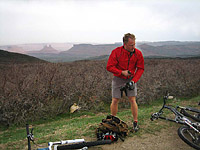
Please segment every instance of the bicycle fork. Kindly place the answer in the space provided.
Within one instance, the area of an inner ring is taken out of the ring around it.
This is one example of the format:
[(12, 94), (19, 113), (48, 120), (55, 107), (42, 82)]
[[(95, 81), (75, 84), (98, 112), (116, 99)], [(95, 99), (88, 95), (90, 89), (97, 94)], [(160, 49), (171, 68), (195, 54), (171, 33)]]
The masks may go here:
[[(199, 134), (200, 134), (200, 131), (192, 125), (192, 123), (187, 120), (185, 120), (185, 123), (191, 128)], [(197, 125), (198, 127), (198, 124)]]

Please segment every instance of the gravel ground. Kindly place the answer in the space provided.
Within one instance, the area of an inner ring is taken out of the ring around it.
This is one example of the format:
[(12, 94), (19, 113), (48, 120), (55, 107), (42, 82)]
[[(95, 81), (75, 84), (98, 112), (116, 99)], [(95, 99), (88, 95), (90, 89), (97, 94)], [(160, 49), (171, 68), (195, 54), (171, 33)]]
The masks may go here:
[(193, 150), (193, 148), (189, 146), (180, 139), (177, 133), (177, 127), (172, 127), (167, 130), (162, 130), (154, 135), (152, 134), (143, 134), (142, 136), (138, 137), (137, 136), (131, 137), (126, 138), (124, 142), (123, 142), (120, 140), (119, 140), (115, 143), (109, 145), (105, 145), (91, 148), (88, 149), (91, 150)]

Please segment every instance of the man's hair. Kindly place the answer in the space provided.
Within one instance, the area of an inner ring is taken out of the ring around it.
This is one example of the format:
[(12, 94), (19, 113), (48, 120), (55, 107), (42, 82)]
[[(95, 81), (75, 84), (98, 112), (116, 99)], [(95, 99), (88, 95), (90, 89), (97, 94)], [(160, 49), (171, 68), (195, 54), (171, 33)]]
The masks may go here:
[(127, 44), (125, 43), (127, 43), (129, 38), (136, 40), (134, 39), (136, 39), (134, 34), (126, 33), (128, 34), (124, 34), (123, 41), (123, 43)]

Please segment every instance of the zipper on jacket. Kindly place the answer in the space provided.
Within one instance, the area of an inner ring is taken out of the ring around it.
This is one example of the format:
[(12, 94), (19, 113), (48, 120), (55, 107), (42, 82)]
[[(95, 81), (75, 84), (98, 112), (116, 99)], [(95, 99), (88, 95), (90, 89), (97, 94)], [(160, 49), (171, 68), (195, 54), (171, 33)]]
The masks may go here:
[[(127, 70), (129, 70), (129, 65), (130, 59), (132, 55), (130, 55), (132, 54), (128, 55), (128, 63)], [(128, 77), (127, 78), (128, 80)]]
[[(134, 53), (135, 52), (130, 52), (130, 55), (128, 55), (128, 65), (127, 70), (129, 70), (129, 66), (130, 60), (132, 56)], [(127, 78), (128, 80), (128, 77)]]

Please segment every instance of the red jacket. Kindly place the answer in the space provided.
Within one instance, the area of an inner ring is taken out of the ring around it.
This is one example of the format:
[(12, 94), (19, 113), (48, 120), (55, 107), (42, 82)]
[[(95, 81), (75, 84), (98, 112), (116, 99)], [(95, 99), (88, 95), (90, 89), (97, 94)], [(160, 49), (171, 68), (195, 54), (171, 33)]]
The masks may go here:
[(118, 47), (112, 51), (111, 55), (110, 55), (108, 60), (106, 69), (110, 72), (112, 72), (114, 76), (121, 77), (119, 78), (127, 79), (131, 77), (132, 76), (126, 77), (121, 74), (123, 70), (129, 70), (133, 76), (133, 79), (132, 79), (135, 83), (139, 80), (142, 75), (144, 71), (144, 59), (142, 54), (141, 51), (135, 48), (135, 51), (131, 57), (130, 53), (131, 52), (129, 52), (123, 48), (123, 46), (119, 47)]

